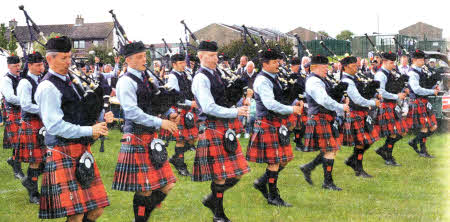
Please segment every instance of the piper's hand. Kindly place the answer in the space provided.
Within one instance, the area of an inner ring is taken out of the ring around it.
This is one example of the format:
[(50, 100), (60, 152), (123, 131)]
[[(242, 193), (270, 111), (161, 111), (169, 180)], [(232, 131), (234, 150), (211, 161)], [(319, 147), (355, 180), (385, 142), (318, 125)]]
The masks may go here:
[(117, 96), (116, 95), (116, 90), (114, 89), (112, 89), (110, 96), (113, 97)]
[(376, 99), (375, 101), (376, 103), (376, 107), (381, 107), (381, 104), (380, 100)]
[(404, 91), (404, 93), (408, 95), (410, 92), (410, 91), (407, 87)]
[(345, 97), (344, 102), (347, 106), (348, 105), (350, 101), (349, 98), (350, 97)]
[(297, 115), (301, 115), (302, 111), (302, 107), (298, 106), (293, 106), (293, 113)]
[(162, 120), (161, 128), (167, 130), (172, 133), (173, 133), (177, 130), (178, 130), (177, 124), (169, 120)]
[(249, 107), (247, 106), (241, 106), (243, 107), (239, 107), (238, 110), (238, 116), (248, 116), (249, 114)]
[(348, 104), (344, 104), (343, 108), (344, 112), (349, 112), (349, 105)]
[(399, 100), (403, 100), (406, 96), (406, 94), (404, 93), (399, 93), (398, 94), (397, 93)]
[(440, 90), (438, 85), (434, 90), (434, 95), (437, 96)]
[(100, 135), (108, 136), (108, 130), (106, 122), (100, 122), (102, 123), (98, 123), (92, 126), (92, 133), (93, 139), (98, 139)]
[(192, 101), (191, 106), (191, 108), (198, 108), (196, 101)]
[(180, 119), (180, 115), (177, 113), (171, 113), (169, 116), (169, 120), (178, 124), (179, 124)]
[(110, 111), (104, 114), (104, 119), (106, 123), (112, 123), (114, 119), (114, 114)]

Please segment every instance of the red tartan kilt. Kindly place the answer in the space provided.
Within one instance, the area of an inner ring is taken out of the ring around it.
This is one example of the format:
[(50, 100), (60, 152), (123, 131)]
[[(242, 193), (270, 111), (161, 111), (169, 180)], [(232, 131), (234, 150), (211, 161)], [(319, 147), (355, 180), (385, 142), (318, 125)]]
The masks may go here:
[(167, 160), (160, 169), (156, 170), (153, 165), (150, 159), (148, 146), (152, 141), (153, 139), (157, 137), (156, 133), (145, 133), (138, 135), (128, 133), (123, 135), (122, 139), (128, 139), (128, 141), (123, 141), (120, 150), (113, 180), (112, 189), (123, 191), (140, 192), (152, 191), (166, 186), (171, 183), (175, 183), (176, 179)]
[(288, 162), (292, 160), (294, 156), (291, 145), (283, 146), (280, 145), (278, 135), (278, 130), (281, 125), (287, 126), (290, 121), (289, 118), (279, 119), (281, 118), (275, 118), (271, 120), (264, 117), (260, 120), (255, 121), (254, 128), (254, 132), (249, 143), (247, 151), (246, 159), (252, 162), (273, 164), (283, 162)]
[(4, 121), (5, 129), (3, 141), (3, 147), (4, 149), (17, 148), (17, 147), (19, 143), (19, 133), (21, 117), (21, 113), (20, 109), (12, 108), (5, 108), (4, 110), (5, 114), (4, 113), (5, 118)]
[(238, 147), (234, 153), (229, 153), (224, 149), (223, 142), (223, 138), (224, 134), (228, 128), (236, 127), (235, 119), (230, 119), (229, 121), (223, 120), (208, 120), (203, 123), (208, 127), (201, 135), (200, 133), (194, 162), (192, 180), (201, 182), (204, 181), (225, 179), (243, 175), (249, 172), (250, 169), (246, 160), (242, 153), (242, 149), (238, 140)]
[(384, 102), (382, 103), (381, 104), (381, 108), (379, 108), (377, 118), (377, 123), (375, 128), (379, 133), (380, 137), (386, 137), (392, 135), (400, 135), (408, 132), (408, 128), (407, 123), (404, 119), (398, 119), (395, 115), (395, 108), (398, 104), (395, 102)]
[(366, 132), (365, 125), (365, 119), (368, 115), (368, 111), (350, 111), (350, 117), (345, 120), (343, 131), (343, 140), (342, 144), (346, 146), (365, 145), (370, 145), (379, 139), (378, 131), (374, 129), (370, 132)]
[(308, 116), (308, 119), (306, 123), (305, 136), (304, 135), (305, 141), (305, 152), (317, 151), (321, 150), (320, 151), (325, 153), (330, 152), (339, 151), (342, 139), (342, 135), (338, 138), (334, 138), (332, 132), (331, 125), (334, 120), (334, 116), (327, 114), (319, 114)]
[(93, 165), (95, 174), (95, 178), (87, 189), (83, 189), (77, 180), (75, 174), (77, 161), (85, 151), (91, 152), (89, 145), (75, 144), (68, 144), (70, 145), (48, 147), (47, 152), (46, 163), (42, 178), (40, 202), (39, 218), (44, 219), (50, 219), (70, 216), (77, 214), (82, 214), (95, 209), (109, 206), (109, 202), (106, 191), (101, 179), (96, 160)]
[(301, 115), (297, 115), (295, 127), (297, 129), (303, 129), (301, 128), (305, 127), (306, 121), (307, 123), (308, 115), (307, 117), (307, 112), (306, 108), (304, 108), (302, 113)]
[(429, 128), (433, 127), (437, 125), (436, 117), (434, 113), (430, 115), (427, 111), (427, 107), (428, 99), (424, 98), (419, 98), (415, 99), (412, 99), (409, 104), (409, 111), (407, 117), (407, 123), (409, 128), (416, 129)]
[[(181, 109), (180, 116), (180, 122), (178, 125), (178, 131), (172, 134), (168, 131), (163, 129), (161, 129), (160, 134), (160, 138), (164, 140), (169, 140), (173, 141), (182, 142), (193, 140), (195, 140), (198, 136), (198, 128), (196, 127), (196, 123), (198, 119), (198, 115), (196, 114), (194, 109), (189, 110)], [(185, 128), (185, 116), (190, 110), (194, 115), (194, 127), (190, 129)]]
[(38, 163), (43, 162), (43, 157), (46, 151), (45, 145), (40, 145), (37, 138), (40, 129), (43, 125), (42, 121), (38, 118), (34, 118), (28, 119), (25, 120), (23, 119), (19, 133), (19, 143), (18, 148), (16, 151), (15, 157), (19, 162)]

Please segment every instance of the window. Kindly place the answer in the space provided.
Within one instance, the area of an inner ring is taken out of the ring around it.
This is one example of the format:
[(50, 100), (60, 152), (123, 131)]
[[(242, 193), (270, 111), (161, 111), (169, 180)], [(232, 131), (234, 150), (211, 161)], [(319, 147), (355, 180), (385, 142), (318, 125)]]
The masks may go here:
[(85, 41), (84, 40), (80, 40), (79, 43), (79, 48), (84, 49), (85, 47)]
[(94, 40), (93, 43), (94, 46), (98, 46), (98, 43), (100, 43), (96, 40)]
[(84, 40), (80, 40), (78, 41), (74, 41), (74, 48), (77, 49), (84, 49), (85, 47), (85, 42)]

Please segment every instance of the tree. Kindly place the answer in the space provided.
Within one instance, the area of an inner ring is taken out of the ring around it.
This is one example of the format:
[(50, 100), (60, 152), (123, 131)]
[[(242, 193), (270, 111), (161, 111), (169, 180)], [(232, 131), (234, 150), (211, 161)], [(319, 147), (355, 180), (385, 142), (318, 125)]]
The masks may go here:
[[(90, 64), (94, 64), (95, 62), (95, 57), (101, 58), (100, 59), (100, 61), (105, 64), (113, 64), (115, 63), (114, 59), (114, 55), (112, 51), (112, 49), (108, 49), (107, 47), (103, 45), (98, 45), (100, 46), (94, 46), (90, 47), (88, 51), (90, 52), (88, 58), (88, 60)], [(95, 53), (90, 53), (93, 52)]]
[[(247, 36), (247, 43), (241, 39), (233, 41), (226, 45), (219, 48), (219, 55), (224, 54), (230, 58), (230, 59), (234, 59), (234, 65), (239, 64), (240, 57), (244, 55), (248, 57), (252, 61), (256, 64), (256, 67), (259, 67), (259, 50), (263, 48), (260, 38), (256, 37), (253, 37), (258, 45), (257, 47), (254, 46), (249, 38)], [(290, 41), (285, 38), (280, 38), (279, 41), (270, 40), (266, 40), (267, 45), (273, 49), (277, 49), (276, 44), (278, 44), (281, 49), (285, 54), (288, 58), (293, 56), (294, 52), (293, 50), (294, 44)]]
[(10, 54), (12, 53), (16, 53), (17, 46), (17, 42), (13, 35), (9, 32), (9, 37), (8, 34), (7, 29), (4, 23), (0, 24), (0, 48), (3, 49), (7, 50)]
[(325, 38), (329, 38), (330, 36), (326, 31), (320, 30), (322, 31), (318, 31), (318, 33), (319, 35), (324, 37)]
[(354, 33), (348, 30), (344, 30), (336, 36), (336, 39), (341, 40), (351, 40), (353, 35), (354, 35)]

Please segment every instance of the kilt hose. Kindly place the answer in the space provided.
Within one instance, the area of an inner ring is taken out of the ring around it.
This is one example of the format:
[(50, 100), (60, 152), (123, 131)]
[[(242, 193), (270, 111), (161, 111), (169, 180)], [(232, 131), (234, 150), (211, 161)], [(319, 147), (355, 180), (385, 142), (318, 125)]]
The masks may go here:
[(248, 173), (250, 169), (246, 160), (242, 153), (242, 149), (238, 140), (237, 143), (237, 149), (232, 153), (227, 152), (224, 147), (224, 134), (229, 128), (235, 130), (236, 134), (242, 131), (242, 126), (238, 120), (236, 118), (232, 119), (224, 119), (208, 120), (198, 124), (206, 126), (206, 128), (203, 132), (199, 134), (198, 141), (194, 163), (192, 176), (192, 180), (200, 182), (212, 180), (218, 180), (234, 178)]
[(282, 146), (279, 141), (279, 129), (281, 125), (287, 126), (288, 125), (292, 126), (294, 122), (289, 121), (291, 118), (270, 118), (263, 117), (255, 121), (253, 134), (249, 143), (248, 146), (246, 158), (249, 161), (259, 163), (263, 163), (274, 164), (284, 162), (288, 162), (292, 160), (294, 156), (292, 149), (290, 142), (288, 145)]
[(122, 143), (118, 158), (112, 185), (112, 189), (121, 191), (138, 192), (142, 192), (151, 191), (162, 188), (171, 183), (175, 183), (176, 179), (167, 160), (160, 169), (155, 169), (150, 158), (149, 149), (149, 145), (153, 139), (157, 138), (157, 134), (145, 132), (144, 133), (136, 134), (127, 133), (123, 135)]
[(77, 181), (75, 172), (78, 160), (86, 150), (90, 153), (90, 145), (88, 145), (70, 143), (68, 144), (52, 146), (47, 147), (46, 162), (42, 177), (41, 195), (40, 200), (39, 218), (44, 219), (50, 219), (71, 216), (77, 214), (82, 214), (98, 208), (109, 206), (109, 202), (104, 185), (101, 179), (96, 160), (93, 165), (95, 177), (89, 187), (85, 189), (81, 187), (80, 183)]

